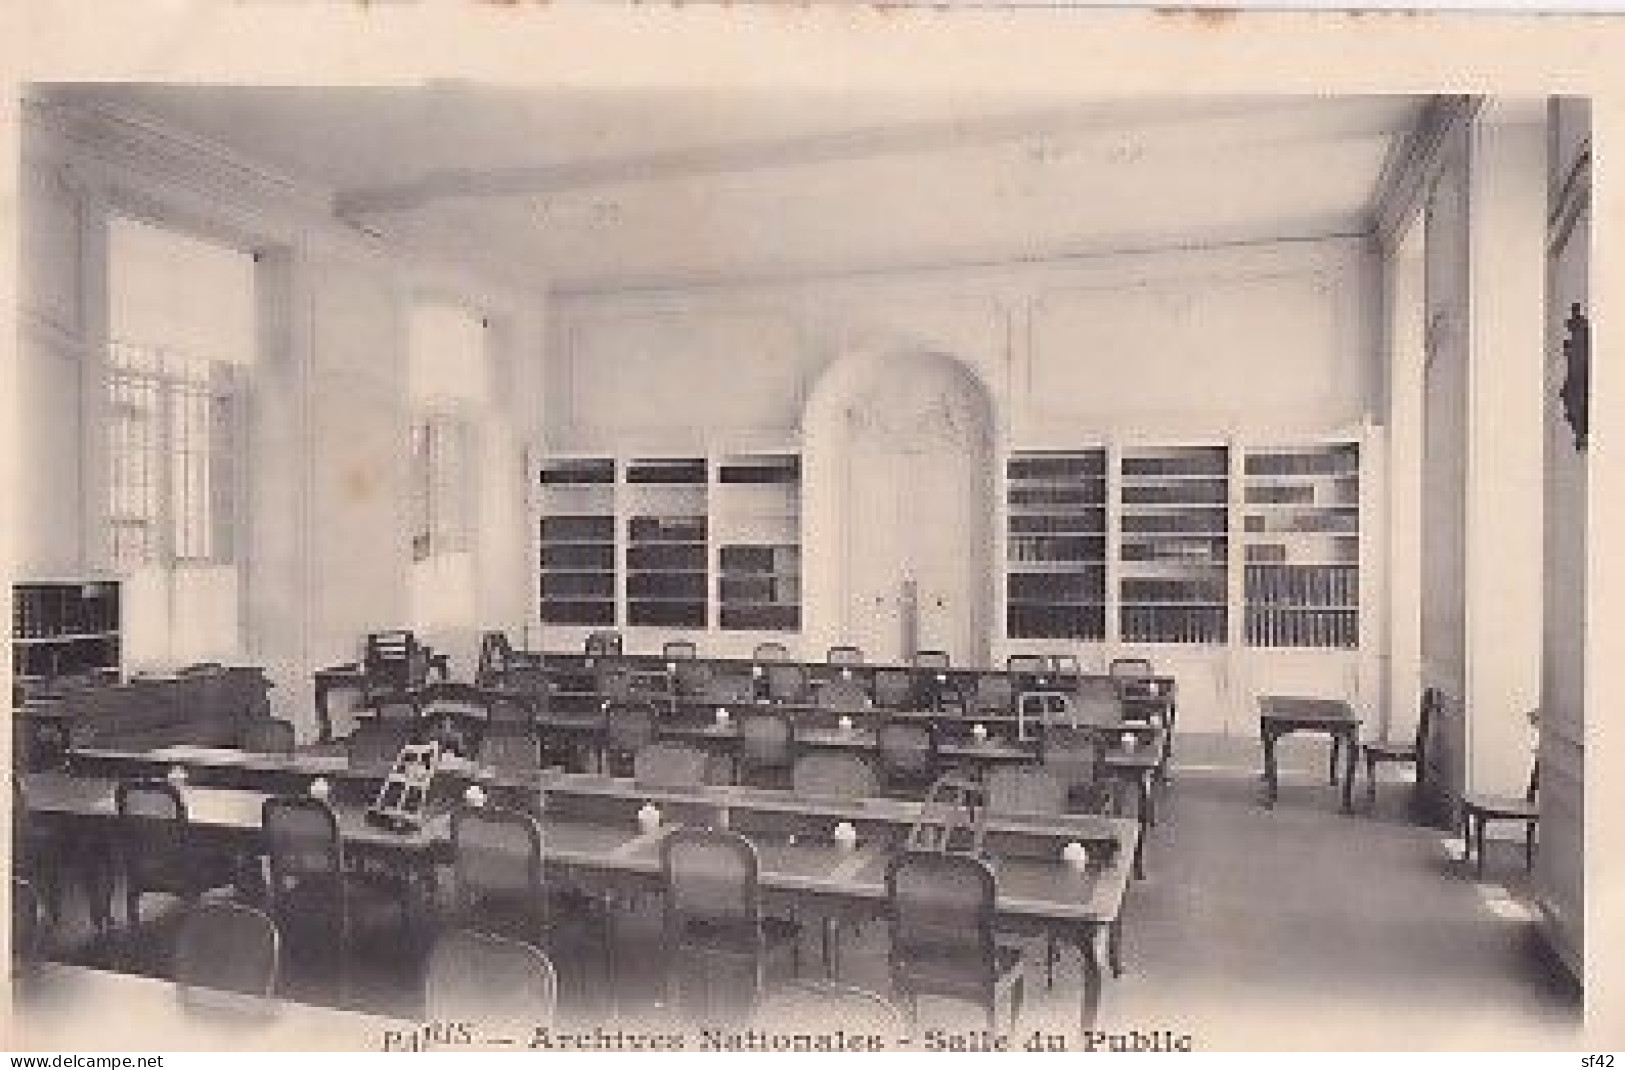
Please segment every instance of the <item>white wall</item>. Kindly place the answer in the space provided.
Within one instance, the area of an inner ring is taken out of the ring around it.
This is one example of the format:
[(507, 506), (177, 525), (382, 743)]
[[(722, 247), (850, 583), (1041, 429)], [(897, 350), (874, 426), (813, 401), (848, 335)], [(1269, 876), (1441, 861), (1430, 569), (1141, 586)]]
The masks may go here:
[[(504, 424), (489, 436), (486, 469), (511, 475), (507, 488), (520, 495), (523, 444), (536, 433), (540, 381), (528, 348), (538, 342), (536, 296), (509, 292), (362, 238), (335, 223), (318, 195), (239, 157), (105, 114), (41, 113), (25, 108), (22, 269), (24, 338), (18, 388), (20, 419), (19, 575), (75, 574), (106, 568), (102, 339), (105, 335), (105, 243), (99, 237), (109, 213), (123, 213), (258, 252), (260, 339), (250, 401), (249, 529), (245, 557), (244, 659), (272, 672), (274, 708), (308, 736), (313, 726), (310, 671), (357, 655), (364, 631), (403, 625), (410, 563), (404, 480), (408, 441), (403, 310), (430, 277), (437, 290), (489, 310), (503, 326), (504, 362), (514, 369)], [(480, 532), (482, 621), (515, 625), (522, 619), (523, 538), (495, 506), (489, 531)]]

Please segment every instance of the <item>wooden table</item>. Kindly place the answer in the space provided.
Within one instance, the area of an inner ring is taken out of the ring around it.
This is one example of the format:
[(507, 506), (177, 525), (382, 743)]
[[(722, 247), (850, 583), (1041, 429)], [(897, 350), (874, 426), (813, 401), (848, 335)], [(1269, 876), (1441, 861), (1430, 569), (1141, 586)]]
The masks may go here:
[(405, 1049), (418, 1032), (418, 1023), (285, 1001), (184, 988), (170, 981), (43, 961), (13, 979), (10, 1042), (20, 1051), (376, 1051)]
[[(921, 803), (892, 799), (819, 800), (768, 789), (724, 787), (663, 791), (644, 788), (627, 779), (540, 771), (534, 779), (513, 786), (539, 791), (547, 866), (560, 877), (647, 887), (659, 881), (659, 846), (665, 834), (688, 823), (738, 828), (758, 847), (764, 895), (788, 897), (815, 916), (834, 905), (878, 915), (886, 908), (885, 870), (900, 834), (919, 814)], [(1123, 902), (1140, 839), (1136, 821), (1095, 815), (1005, 816), (989, 819), (987, 844), (999, 882), (996, 909), (1001, 928), (1049, 935), (1078, 949), (1083, 967), (1079, 1028), (1088, 1031), (1096, 1019), (1102, 986), (1101, 942), (1115, 974), (1119, 969)], [(113, 817), (112, 780), (33, 773), (24, 778), (24, 794), (31, 811), (74, 814), (93, 820)], [(262, 791), (186, 786), (182, 791), (194, 823), (207, 828), (235, 832), (257, 842)], [(419, 832), (399, 834), (372, 828), (353, 810), (339, 810), (341, 836), (431, 859), (445, 856), (450, 831), (446, 814), (435, 816)], [(648, 800), (660, 804), (666, 817), (657, 829), (643, 830), (632, 815)], [(1061, 861), (1060, 846), (1071, 840), (1093, 846), (1086, 868)], [(860, 831), (856, 849), (833, 843), (833, 827), (839, 820), (850, 820)], [(608, 810), (582, 804), (582, 800), (608, 801)]]
[(1264, 755), (1265, 806), (1273, 807), (1278, 795), (1278, 771), (1276, 757), (1276, 744), (1280, 737), (1295, 732), (1325, 733), (1332, 738), (1332, 748), (1329, 764), (1331, 785), (1337, 785), (1336, 761), (1340, 745), (1345, 752), (1345, 765), (1342, 789), (1343, 812), (1352, 813), (1352, 791), (1360, 722), (1347, 702), (1340, 699), (1281, 696), (1259, 696), (1260, 732)]

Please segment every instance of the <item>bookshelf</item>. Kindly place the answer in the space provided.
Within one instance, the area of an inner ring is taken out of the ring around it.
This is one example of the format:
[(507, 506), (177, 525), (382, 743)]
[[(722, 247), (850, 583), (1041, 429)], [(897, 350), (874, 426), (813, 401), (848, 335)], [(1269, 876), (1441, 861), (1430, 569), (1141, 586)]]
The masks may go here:
[(1250, 647), (1344, 649), (1357, 647), (1359, 636), (1360, 545), (1360, 456), (1357, 442), (1336, 442), (1294, 448), (1250, 452), (1244, 460), (1244, 642)]
[(801, 591), (800, 503), (801, 468), (798, 454), (766, 454), (725, 457), (718, 462), (716, 484), (718, 500), (718, 626), (725, 630), (764, 631), (796, 631), (800, 629)]
[(708, 462), (703, 458), (634, 459), (627, 464), (625, 487), (628, 517), (625, 566), (626, 572), (627, 623), (635, 625), (688, 629), (706, 627), (708, 615)]
[(603, 626), (616, 623), (616, 461), (612, 458), (570, 458), (549, 460), (539, 468), (539, 542), (539, 618), (542, 624)]
[(1107, 500), (1107, 456), (1104, 448), (1076, 451), (1013, 452), (1007, 463), (1007, 538), (1006, 635), (1012, 639), (1065, 639), (1100, 642), (1106, 636)]
[(13, 586), (12, 650), (14, 699), (19, 701), (48, 688), (52, 681), (64, 677), (104, 676), (116, 680), (120, 675), (122, 651), (121, 587), (118, 580), (106, 579), (22, 582)]
[(1161, 644), (1223, 644), (1228, 642), (1229, 494), (1229, 448), (1219, 445), (1126, 448), (1121, 458), (1118, 557), (1119, 637), (1123, 642)]

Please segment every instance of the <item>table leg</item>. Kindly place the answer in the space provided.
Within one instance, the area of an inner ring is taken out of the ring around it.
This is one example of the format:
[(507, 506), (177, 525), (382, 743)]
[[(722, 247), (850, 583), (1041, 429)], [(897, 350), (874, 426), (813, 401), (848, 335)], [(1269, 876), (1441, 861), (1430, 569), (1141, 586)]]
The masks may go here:
[(1331, 735), (1331, 745), (1329, 754), (1328, 769), (1329, 785), (1336, 786), (1338, 782), (1337, 771), (1338, 761), (1340, 754), (1341, 736), (1334, 731)]
[(1355, 732), (1349, 731), (1343, 739), (1345, 754), (1344, 778), (1342, 796), (1343, 812), (1353, 814), (1353, 787), (1358, 747)]
[(1102, 985), (1102, 972), (1097, 947), (1099, 923), (1089, 923), (1085, 926), (1079, 946), (1082, 969), (1082, 986), (1080, 1014), (1080, 1036), (1086, 1035), (1093, 1030), (1098, 1014)]
[(318, 722), (318, 742), (324, 744), (332, 742), (333, 738), (331, 717), (328, 704), (331, 687), (328, 681), (318, 674), (314, 686), (314, 704)]
[(1138, 779), (1140, 818), (1142, 829), (1142, 840), (1148, 831), (1156, 823), (1154, 799), (1151, 780), (1152, 771), (1148, 769), (1141, 773)]
[(1111, 971), (1114, 978), (1121, 977), (1123, 971), (1122, 962), (1122, 918), (1120, 916), (1110, 924), (1108, 951)]
[(1272, 809), (1277, 799), (1278, 791), (1278, 775), (1275, 748), (1278, 734), (1272, 727), (1265, 727), (1262, 732), (1262, 743), (1264, 751), (1265, 774), (1265, 806)]

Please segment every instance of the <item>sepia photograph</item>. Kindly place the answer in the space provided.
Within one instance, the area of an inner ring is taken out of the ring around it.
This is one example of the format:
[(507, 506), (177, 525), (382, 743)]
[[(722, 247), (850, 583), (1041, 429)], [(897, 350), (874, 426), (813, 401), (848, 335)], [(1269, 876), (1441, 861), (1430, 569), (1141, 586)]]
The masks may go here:
[(42, 4), (7, 84), (15, 322), (5, 362), (11, 777), (7, 1050), (19, 1052), (1053, 1052), (1601, 1050), (1623, 1038), (1598, 971), (1625, 898), (1596, 825), (1619, 767), (1603, 748), (1610, 537), (1622, 387), (1592, 351), (1621, 203), (1593, 154), (1623, 104), (1616, 20), (924, 9), (503, 10), (503, 5), (242, 5), (77, 27)]

